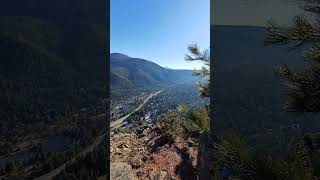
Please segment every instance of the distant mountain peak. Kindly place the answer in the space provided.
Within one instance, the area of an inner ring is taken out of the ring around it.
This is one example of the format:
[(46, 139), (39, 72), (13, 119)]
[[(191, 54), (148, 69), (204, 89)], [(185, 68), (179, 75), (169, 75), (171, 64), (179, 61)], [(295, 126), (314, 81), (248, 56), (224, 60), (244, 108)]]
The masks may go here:
[(124, 54), (118, 53), (112, 53), (109, 55), (113, 58), (122, 59), (132, 58)]

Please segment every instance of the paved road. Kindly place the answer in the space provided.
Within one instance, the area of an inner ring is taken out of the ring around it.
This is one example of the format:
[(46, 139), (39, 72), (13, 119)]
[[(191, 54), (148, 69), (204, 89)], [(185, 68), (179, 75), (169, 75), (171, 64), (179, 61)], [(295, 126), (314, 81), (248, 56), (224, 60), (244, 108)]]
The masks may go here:
[(127, 115), (117, 120), (111, 122), (110, 125), (111, 129), (117, 128), (121, 126), (122, 122), (124, 121), (130, 116), (134, 113), (141, 109), (151, 98), (157, 95), (163, 91), (164, 90), (161, 90), (157, 92), (148, 96), (144, 101), (143, 103), (139, 105), (136, 109)]
[[(92, 144), (86, 148), (71, 160), (63, 164), (57, 168), (50, 172), (34, 179), (35, 180), (49, 180), (53, 178), (54, 176), (58, 175), (61, 171), (65, 169), (67, 164), (76, 161), (78, 157), (85, 155), (89, 152), (93, 151), (94, 148), (99, 145), (102, 141), (103, 140), (105, 140), (105, 135), (110, 132), (106, 132), (98, 137), (96, 139), (93, 144)], [(163, 91), (164, 90), (162, 90), (150, 95), (149, 95), (139, 107), (137, 107), (134, 111), (127, 115), (117, 120), (110, 123), (111, 130), (112, 129), (121, 126), (122, 122), (135, 112), (141, 109), (143, 106), (145, 104), (153, 97), (157, 95)]]
[(96, 139), (93, 144), (92, 144), (86, 148), (76, 156), (74, 158), (67, 162), (63, 164), (57, 168), (50, 172), (34, 179), (35, 180), (49, 180), (53, 178), (54, 176), (58, 175), (61, 171), (65, 169), (67, 164), (76, 161), (78, 157), (85, 155), (90, 152), (97, 146), (103, 141), (101, 140), (105, 140), (105, 137), (108, 132), (106, 133), (105, 133), (96, 138)]

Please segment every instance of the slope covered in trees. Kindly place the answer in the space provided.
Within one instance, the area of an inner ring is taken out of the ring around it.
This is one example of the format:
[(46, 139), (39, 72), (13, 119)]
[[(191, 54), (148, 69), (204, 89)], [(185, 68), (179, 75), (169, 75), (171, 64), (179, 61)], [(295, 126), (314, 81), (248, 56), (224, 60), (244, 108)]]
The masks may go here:
[[(24, 1), (14, 2), (7, 2), (1, 7), (0, 20), (1, 27), (0, 34), (0, 48), (1, 52), (0, 73), (2, 93), (1, 94), (1, 117), (7, 117), (9, 120), (8, 114), (15, 114), (21, 119), (27, 118), (19, 116), (20, 112), (8, 113), (11, 111), (20, 111), (24, 109), (32, 116), (40, 113), (44, 113), (45, 109), (55, 109), (60, 112), (78, 108), (84, 104), (89, 104), (95, 102), (106, 94), (107, 66), (104, 41), (106, 36), (105, 25), (97, 11), (88, 8), (85, 4), (95, 4), (84, 1), (77, 2), (75, 6), (68, 1), (42, 2), (44, 1)], [(74, 18), (72, 21), (66, 22), (68, 18)], [(71, 13), (70, 9), (74, 9), (76, 11)], [(100, 8), (98, 3), (95, 8)], [(19, 6), (15, 6), (17, 2)], [(17, 7), (25, 7), (22, 9)]]
[(169, 69), (162, 67), (157, 64), (147, 60), (136, 58), (129, 57), (129, 56), (117, 53), (110, 54), (111, 75), (110, 76), (111, 88), (138, 87), (158, 87), (171, 85), (182, 82), (194, 82), (198, 79), (192, 76), (192, 70), (177, 70)]
[[(209, 72), (209, 55), (206, 51), (205, 57), (195, 44), (189, 47), (190, 54), (188, 54), (186, 60), (198, 60), (202, 62), (206, 65), (200, 70), (193, 71), (193, 74), (203, 81), (198, 83), (199, 90), (196, 86), (195, 80), (190, 82), (178, 83), (180, 84), (173, 83), (172, 86), (168, 87), (155, 96), (140, 109), (132, 114), (126, 120), (127, 123), (117, 129), (113, 129), (110, 138), (110, 154), (111, 160), (110, 179), (116, 178), (129, 179), (133, 177), (137, 179), (170, 179), (174, 178), (183, 179), (197, 179), (198, 167), (197, 161), (198, 153), (198, 137), (204, 132), (208, 132), (210, 124), (208, 109), (208, 98), (209, 94), (208, 89), (209, 84), (208, 80)], [(144, 62), (150, 64), (161, 70), (165, 69), (150, 62)], [(124, 58), (129, 58), (122, 55), (116, 54), (116, 56), (120, 56)], [(130, 58), (125, 61), (130, 65)], [(192, 75), (191, 70), (189, 76)]]
[[(75, 1), (61, 1), (16, 0), (4, 2), (0, 8), (0, 86), (1, 90), (0, 99), (0, 133), (1, 139), (0, 168), (4, 169), (2, 165), (16, 160), (14, 170), (5, 172), (4, 177), (17, 176), (24, 178), (31, 178), (48, 172), (70, 158), (91, 142), (104, 127), (106, 116), (102, 116), (106, 109), (105, 99), (107, 95), (108, 64), (106, 57), (107, 24), (105, 11), (106, 5), (99, 2), (92, 2), (87, 0)], [(41, 146), (49, 139), (49, 136), (62, 135), (67, 141), (68, 151), (50, 152)], [(54, 166), (47, 166), (48, 162), (54, 162)], [(20, 157), (16, 154), (27, 154)]]

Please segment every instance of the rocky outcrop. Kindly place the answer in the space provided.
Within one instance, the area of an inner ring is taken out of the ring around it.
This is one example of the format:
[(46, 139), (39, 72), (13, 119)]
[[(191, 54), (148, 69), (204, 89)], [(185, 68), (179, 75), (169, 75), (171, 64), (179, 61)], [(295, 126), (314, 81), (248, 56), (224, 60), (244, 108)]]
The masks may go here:
[(150, 180), (170, 180), (171, 179), (170, 176), (168, 176), (167, 172), (163, 171), (161, 171), (150, 178), (152, 179)]
[(111, 163), (110, 172), (110, 179), (115, 180), (135, 180), (134, 175), (132, 169), (132, 168), (129, 164), (122, 162), (118, 162), (120, 163)]
[(172, 137), (168, 138), (165, 134), (157, 133), (155, 127), (149, 127), (144, 127), (142, 132), (137, 133), (128, 131), (118, 133), (111, 135), (110, 140), (110, 155), (111, 163), (116, 163), (123, 162), (130, 166), (135, 178), (140, 179), (160, 180), (179, 179), (185, 179), (186, 176), (189, 179), (196, 179), (197, 170), (196, 169), (197, 163), (198, 147), (195, 145), (191, 147), (189, 142), (179, 137)]

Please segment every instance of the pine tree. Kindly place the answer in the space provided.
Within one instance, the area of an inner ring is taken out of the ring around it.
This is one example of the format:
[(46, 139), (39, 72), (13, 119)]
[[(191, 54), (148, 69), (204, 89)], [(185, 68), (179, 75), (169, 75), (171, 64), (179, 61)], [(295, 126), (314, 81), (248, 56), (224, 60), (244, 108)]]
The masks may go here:
[(303, 56), (305, 61), (305, 67), (299, 70), (295, 70), (285, 65), (279, 66), (277, 71), (285, 81), (286, 93), (286, 108), (291, 111), (308, 112), (318, 112), (320, 109), (320, 15), (320, 1), (316, 0), (304, 0), (305, 2), (304, 6), (302, 7), (305, 11), (313, 14), (313, 17), (299, 16), (293, 17), (293, 24), (288, 27), (281, 27), (272, 21), (268, 21), (268, 34), (265, 41), (266, 45), (277, 44), (289, 45), (290, 49), (304, 48)]
[[(307, 112), (320, 112), (320, 15), (320, 0), (304, 0), (305, 4), (302, 8), (306, 11), (313, 14), (314, 20), (303, 16), (297, 16), (293, 18), (293, 24), (288, 27), (280, 27), (275, 22), (269, 21), (267, 29), (268, 33), (265, 41), (266, 45), (279, 44), (288, 46), (292, 50), (302, 47), (304, 51), (303, 55), (305, 63), (305, 67), (299, 70), (295, 70), (287, 65), (282, 65), (277, 68), (277, 72), (285, 80), (286, 94), (286, 108), (288, 111)], [(215, 144), (214, 152), (216, 157), (214, 173), (221, 173), (221, 167), (225, 167), (230, 171), (234, 179), (257, 179), (262, 180), (266, 179), (283, 180), (301, 179), (310, 180), (318, 179), (319, 172), (316, 172), (313, 162), (316, 156), (312, 160), (311, 155), (315, 150), (310, 150), (308, 143), (305, 139), (301, 140), (293, 147), (289, 157), (276, 158), (265, 154), (259, 156), (255, 156), (251, 154), (243, 141), (236, 137), (222, 139)], [(312, 140), (318, 142), (320, 138), (316, 137)], [(232, 177), (229, 173), (228, 178)]]
[(186, 61), (200, 61), (204, 64), (201, 69), (196, 69), (193, 71), (193, 75), (202, 77), (206, 80), (203, 82), (198, 82), (197, 85), (199, 87), (200, 91), (200, 96), (205, 97), (210, 97), (210, 54), (208, 50), (201, 51), (198, 45), (194, 43), (188, 47), (189, 54), (186, 55), (185, 58)]

